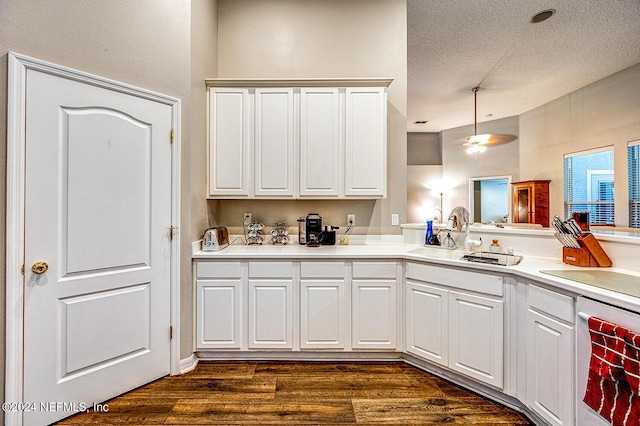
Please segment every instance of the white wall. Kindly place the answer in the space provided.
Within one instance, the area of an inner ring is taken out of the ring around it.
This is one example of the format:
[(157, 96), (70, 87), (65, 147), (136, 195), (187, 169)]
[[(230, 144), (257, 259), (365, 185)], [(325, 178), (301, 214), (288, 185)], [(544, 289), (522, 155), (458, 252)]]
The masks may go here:
[(522, 180), (537, 179), (551, 179), (550, 190), (550, 212), (552, 216), (556, 214), (563, 218), (563, 154), (609, 145), (614, 145), (615, 213), (616, 226), (628, 227), (627, 142), (640, 139), (640, 63), (629, 68), (521, 115), (520, 120), (520, 175)]
[[(520, 177), (519, 139), (509, 143), (490, 147), (484, 152), (477, 154), (476, 158), (471, 154), (466, 153), (463, 144), (466, 137), (473, 134), (473, 125), (461, 127), (442, 131), (443, 165), (443, 174), (442, 178), (444, 213), (445, 219), (453, 208), (460, 205), (470, 210), (469, 177), (512, 176), (512, 182), (518, 181)], [(519, 135), (518, 117), (507, 118), (478, 124), (478, 134), (489, 133), (512, 134)]]
[[(194, 44), (199, 44), (198, 54), (214, 59), (217, 46), (215, 38), (215, 1), (203, 0), (95, 0), (89, 1), (67, 0), (46, 1), (28, 0), (1, 0), (0, 6), (0, 133), (6, 137), (7, 52), (12, 51), (180, 98), (182, 102), (181, 142), (182, 150), (182, 201), (180, 230), (183, 250), (181, 293), (182, 312), (181, 357), (192, 354), (191, 322), (192, 317), (190, 244), (207, 221), (206, 203), (204, 199), (204, 144), (205, 122), (204, 70), (215, 70), (216, 66), (204, 60), (193, 73), (193, 81), (197, 83), (192, 87), (191, 62), (191, 29), (192, 9), (198, 12), (196, 26), (207, 34), (206, 45), (195, 39)], [(6, 204), (6, 142), (0, 148), (0, 222), (5, 224)], [(0, 227), (0, 283), (5, 283), (5, 225)], [(0, 327), (0, 397), (4, 391), (4, 327)], [(4, 324), (5, 289), (0, 287), (0, 323)], [(197, 90), (198, 101), (192, 104), (192, 90)]]
[(406, 4), (405, 0), (326, 0), (322, 1), (280, 0), (269, 1), (255, 0), (219, 0), (219, 38), (218, 77), (290, 78), (295, 77), (390, 77), (394, 79), (388, 90), (388, 199), (373, 202), (367, 201), (314, 202), (298, 201), (218, 201), (209, 203), (212, 223), (235, 226), (241, 226), (242, 211), (253, 211), (254, 217), (268, 223), (281, 218), (294, 225), (295, 219), (311, 211), (319, 211), (325, 222), (341, 226), (346, 225), (346, 212), (356, 212), (357, 233), (400, 234), (399, 226), (391, 226), (391, 213), (398, 213), (402, 223), (406, 220), (406, 131), (407, 47)]

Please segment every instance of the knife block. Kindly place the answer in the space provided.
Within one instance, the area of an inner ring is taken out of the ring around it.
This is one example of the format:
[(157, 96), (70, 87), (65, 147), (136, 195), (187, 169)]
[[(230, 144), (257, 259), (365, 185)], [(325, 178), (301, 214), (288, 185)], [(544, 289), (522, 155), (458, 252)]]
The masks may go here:
[(578, 236), (577, 240), (581, 247), (579, 248), (563, 247), (563, 262), (575, 266), (591, 266), (608, 267), (612, 266), (612, 262), (595, 237), (589, 233)]

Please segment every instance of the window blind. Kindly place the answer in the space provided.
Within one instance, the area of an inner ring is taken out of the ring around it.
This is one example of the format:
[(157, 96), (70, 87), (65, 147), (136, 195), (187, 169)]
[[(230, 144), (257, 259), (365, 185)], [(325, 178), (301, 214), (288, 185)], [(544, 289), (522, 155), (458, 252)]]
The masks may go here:
[(640, 228), (640, 140), (636, 141), (630, 142), (628, 148), (628, 176), (629, 198), (629, 226), (633, 228)]
[(613, 147), (608, 147), (564, 155), (564, 212), (567, 219), (574, 212), (590, 212), (590, 224), (615, 225), (614, 195)]

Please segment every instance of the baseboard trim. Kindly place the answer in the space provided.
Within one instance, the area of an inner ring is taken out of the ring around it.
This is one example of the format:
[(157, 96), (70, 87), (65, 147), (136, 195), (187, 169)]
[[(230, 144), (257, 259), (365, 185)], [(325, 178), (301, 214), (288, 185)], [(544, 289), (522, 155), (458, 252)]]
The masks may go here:
[(192, 355), (187, 358), (183, 359), (180, 360), (180, 369), (179, 374), (184, 374), (191, 371), (195, 369), (199, 361), (199, 360), (195, 353), (192, 354)]
[(232, 352), (202, 351), (196, 353), (198, 359), (202, 361), (212, 360), (223, 361), (257, 361), (261, 360), (266, 361), (402, 361), (402, 354), (398, 352), (347, 352), (343, 353), (337, 352), (246, 352)]

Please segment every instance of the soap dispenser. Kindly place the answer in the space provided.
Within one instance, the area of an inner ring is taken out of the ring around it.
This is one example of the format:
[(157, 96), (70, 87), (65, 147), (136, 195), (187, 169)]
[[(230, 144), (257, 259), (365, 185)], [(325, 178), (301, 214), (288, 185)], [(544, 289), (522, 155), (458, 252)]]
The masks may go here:
[(454, 249), (456, 248), (456, 244), (454, 239), (451, 237), (450, 232), (448, 232), (443, 242), (442, 241), (442, 246), (446, 247), (447, 248)]

